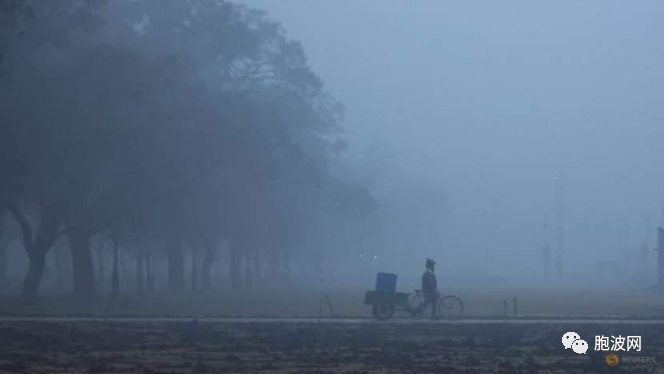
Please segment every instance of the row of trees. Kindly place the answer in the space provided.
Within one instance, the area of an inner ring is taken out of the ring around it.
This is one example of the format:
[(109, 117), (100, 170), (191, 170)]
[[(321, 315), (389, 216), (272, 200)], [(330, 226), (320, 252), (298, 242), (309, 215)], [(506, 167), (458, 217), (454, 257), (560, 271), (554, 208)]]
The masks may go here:
[(29, 259), (29, 269), (22, 286), (22, 295), (31, 298), (38, 294), (47, 254), (57, 240), (66, 238), (71, 252), (74, 294), (88, 299), (96, 294), (90, 242), (96, 237), (112, 235), (125, 249), (149, 248), (168, 262), (168, 286), (175, 291), (183, 290), (185, 247), (203, 254), (202, 272), (207, 274), (223, 239), (230, 239), (230, 271), (234, 286), (240, 283), (238, 270), (242, 259), (261, 257), (276, 264), (286, 256), (300, 255), (320, 265), (330, 249), (352, 239), (352, 222), (368, 215), (377, 205), (364, 187), (333, 176), (328, 167), (334, 155), (343, 149), (340, 121), (343, 107), (325, 92), (321, 80), (311, 71), (301, 45), (287, 38), (281, 26), (268, 18), (264, 12), (219, 0), (176, 1), (147, 0), (129, 1), (72, 0), (38, 1), (1, 0), (0, 133), (0, 213), (14, 221)]

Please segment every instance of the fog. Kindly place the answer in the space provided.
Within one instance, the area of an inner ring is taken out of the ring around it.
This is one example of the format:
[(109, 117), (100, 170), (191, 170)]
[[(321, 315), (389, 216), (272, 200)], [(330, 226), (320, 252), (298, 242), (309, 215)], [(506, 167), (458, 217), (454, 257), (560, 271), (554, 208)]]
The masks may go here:
[(0, 0), (0, 337), (5, 355), (0, 362), (2, 372), (299, 373), (321, 372), (550, 373), (604, 372), (608, 366), (622, 372), (653, 372), (664, 350), (664, 205), (664, 47), (664, 1), (591, 0)]
[(638, 262), (641, 244), (648, 243), (649, 256), (654, 256), (655, 228), (662, 224), (664, 175), (659, 171), (664, 152), (663, 110), (659, 102), (663, 80), (664, 52), (658, 45), (664, 35), (659, 23), (664, 13), (664, 5), (655, 1), (567, 1), (545, 2), (515, 1), (289, 1), (251, 0), (244, 3), (266, 10), (286, 27), (288, 35), (303, 42), (312, 65), (330, 89), (346, 106), (345, 128), (349, 144), (345, 164), (368, 179), (385, 200), (410, 211), (398, 219), (399, 225), (411, 224), (418, 219), (417, 196), (427, 205), (427, 194), (408, 197), (421, 183), (444, 195), (448, 206), (429, 241), (416, 227), (386, 246), (393, 247), (395, 260), (383, 266), (401, 273), (417, 271), (427, 256), (438, 259), (443, 273), (484, 271), (529, 282), (542, 278), (542, 247), (547, 239), (552, 248), (552, 267), (555, 259), (555, 175), (564, 176), (564, 281), (597, 280), (597, 264), (600, 259), (626, 264)]
[[(569, 1), (541, 2), (244, 0), (239, 2), (59, 0), (0, 2), (0, 119), (0, 290), (35, 297), (40, 289), (61, 291), (72, 285), (74, 294), (87, 298), (132, 282), (140, 294), (153, 281), (157, 290), (282, 287), (370, 289), (378, 271), (398, 274), (405, 288), (418, 286), (426, 258), (435, 259), (441, 285), (455, 287), (524, 286), (553, 287), (618, 285), (643, 289), (656, 283), (656, 228), (664, 224), (664, 175), (661, 171), (664, 110), (659, 104), (664, 62), (662, 18), (664, 5), (654, 1)], [(614, 270), (600, 275), (600, 265)]]

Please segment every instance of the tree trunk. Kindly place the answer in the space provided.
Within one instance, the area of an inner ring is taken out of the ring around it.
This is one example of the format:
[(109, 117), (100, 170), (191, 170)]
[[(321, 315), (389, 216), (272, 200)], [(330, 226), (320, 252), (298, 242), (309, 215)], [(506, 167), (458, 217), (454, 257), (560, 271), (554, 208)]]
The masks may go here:
[(11, 202), (4, 201), (4, 207), (9, 210), (20, 227), (23, 235), (23, 244), (29, 258), (29, 268), (25, 278), (21, 291), (21, 295), (25, 298), (36, 298), (40, 284), (42, 280), (46, 263), (46, 257), (48, 250), (53, 244), (56, 238), (56, 234), (60, 221), (54, 204), (44, 201), (40, 202), (39, 206), (40, 212), (39, 222), (34, 236), (32, 227), (18, 205)]
[(286, 278), (289, 282), (291, 279), (291, 274), (290, 259), (290, 255), (286, 254), (283, 258), (285, 270), (286, 270)]
[(58, 288), (61, 292), (65, 286), (64, 273), (62, 261), (62, 245), (60, 241), (55, 244), (53, 253), (55, 266), (56, 276), (56, 280)]
[(107, 284), (105, 282), (105, 253), (104, 249), (100, 246), (96, 247), (97, 266), (98, 280), (99, 278), (98, 284), (101, 285)]
[(0, 208), (0, 290), (6, 290), (9, 286), (9, 278), (7, 272), (7, 252), (8, 248), (12, 241), (12, 239), (9, 234), (7, 228), (6, 220), (4, 212)]
[(245, 287), (248, 288), (252, 288), (253, 286), (253, 282), (252, 269), (251, 265), (250, 258), (247, 254), (245, 257), (246, 261), (245, 268)]
[(253, 271), (255, 283), (258, 286), (262, 286), (263, 277), (262, 276), (262, 269), (260, 257), (260, 256), (257, 250), (253, 257)]
[(147, 292), (149, 293), (153, 293), (154, 291), (154, 282), (152, 266), (151, 261), (151, 256), (148, 254), (146, 257), (146, 262), (147, 270), (146, 268), (147, 278)]
[(242, 287), (241, 273), (240, 269), (241, 265), (242, 253), (241, 248), (235, 243), (231, 243), (230, 248), (230, 269), (231, 283), (232, 287), (237, 289)]
[(53, 283), (53, 274), (51, 265), (48, 260), (48, 256), (45, 256), (45, 261), (43, 273), (42, 278), (42, 282), (44, 282), (47, 287), (51, 284)]
[(89, 211), (84, 194), (79, 194), (78, 199), (71, 204), (66, 218), (67, 234), (72, 259), (73, 291), (75, 297), (88, 300), (93, 299), (96, 295), (96, 284), (94, 264), (91, 248), (91, 237)]
[(121, 279), (125, 280), (130, 278), (129, 277), (127, 267), (125, 259), (125, 253), (124, 246), (119, 248), (118, 249), (118, 256), (120, 268), (119, 274)]
[[(42, 280), (43, 280), (46, 266), (46, 256), (53, 242), (54, 233), (53, 232), (56, 226), (50, 226), (47, 224), (40, 223), (36, 239), (31, 246), (26, 247), (29, 259), (29, 267), (22, 286), (21, 293), (22, 297), (27, 300), (32, 300), (36, 299)], [(51, 221), (53, 224), (55, 221)]]
[(191, 280), (191, 285), (192, 291), (197, 291), (198, 287), (198, 282), (199, 278), (198, 271), (198, 258), (197, 253), (198, 249), (197, 245), (192, 248), (192, 257)]
[(9, 285), (9, 281), (7, 271), (7, 252), (9, 245), (9, 241), (0, 243), (0, 290), (6, 290)]
[(72, 226), (68, 231), (68, 237), (70, 245), (72, 260), (73, 284), (73, 292), (76, 297), (83, 299), (92, 299), (96, 296), (96, 291), (94, 271), (94, 265), (92, 255), (90, 248), (90, 234), (87, 227), (77, 226)]
[(216, 245), (208, 245), (201, 265), (201, 285), (203, 290), (209, 290), (211, 285), (211, 281), (210, 276), (212, 266), (215, 260), (217, 249)]
[(29, 268), (24, 280), (22, 287), (21, 294), (22, 297), (27, 300), (32, 300), (36, 299), (43, 276), (46, 262), (46, 252), (41, 249), (34, 249), (30, 251), (33, 252), (30, 256)]
[(168, 273), (169, 281), (168, 279), (169, 289), (173, 292), (181, 292), (184, 288), (184, 263), (183, 252), (180, 237), (177, 235), (171, 235), (170, 239), (168, 242)]
[(143, 263), (144, 256), (143, 256), (142, 252), (138, 252), (136, 263), (137, 265), (136, 281), (137, 293), (140, 295), (144, 293), (144, 281), (145, 279)]
[(274, 281), (278, 280), (279, 260), (279, 253), (275, 249), (267, 251), (266, 266), (266, 272), (267, 272), (266, 276), (269, 280)]

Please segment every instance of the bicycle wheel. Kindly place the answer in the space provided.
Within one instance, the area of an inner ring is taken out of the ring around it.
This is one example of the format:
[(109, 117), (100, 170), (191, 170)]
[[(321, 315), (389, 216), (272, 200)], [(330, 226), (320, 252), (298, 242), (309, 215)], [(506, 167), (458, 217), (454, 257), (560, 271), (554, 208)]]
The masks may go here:
[(394, 315), (395, 311), (395, 307), (393, 305), (385, 304), (375, 304), (372, 309), (373, 315), (377, 320), (382, 320), (380, 321), (386, 320), (390, 318)]
[(464, 307), (463, 303), (460, 298), (454, 295), (449, 295), (442, 298), (438, 303), (438, 312), (440, 317), (448, 320), (452, 320), (460, 318), (463, 313)]

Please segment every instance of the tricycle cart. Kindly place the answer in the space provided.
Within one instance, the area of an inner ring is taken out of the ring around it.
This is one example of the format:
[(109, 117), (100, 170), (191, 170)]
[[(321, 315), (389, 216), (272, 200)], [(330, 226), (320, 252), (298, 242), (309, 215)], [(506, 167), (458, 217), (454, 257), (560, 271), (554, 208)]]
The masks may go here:
[[(372, 314), (378, 320), (387, 320), (393, 317), (396, 311), (402, 311), (408, 313), (414, 317), (424, 314), (423, 306), (424, 298), (421, 290), (416, 290), (412, 297), (410, 293), (394, 292), (366, 291), (364, 303), (368, 305), (372, 305)], [(447, 295), (443, 296), (439, 295), (438, 301), (435, 305), (437, 319), (441, 318), (449, 320), (453, 320), (461, 317), (464, 308), (463, 303), (460, 298), (454, 295)]]

